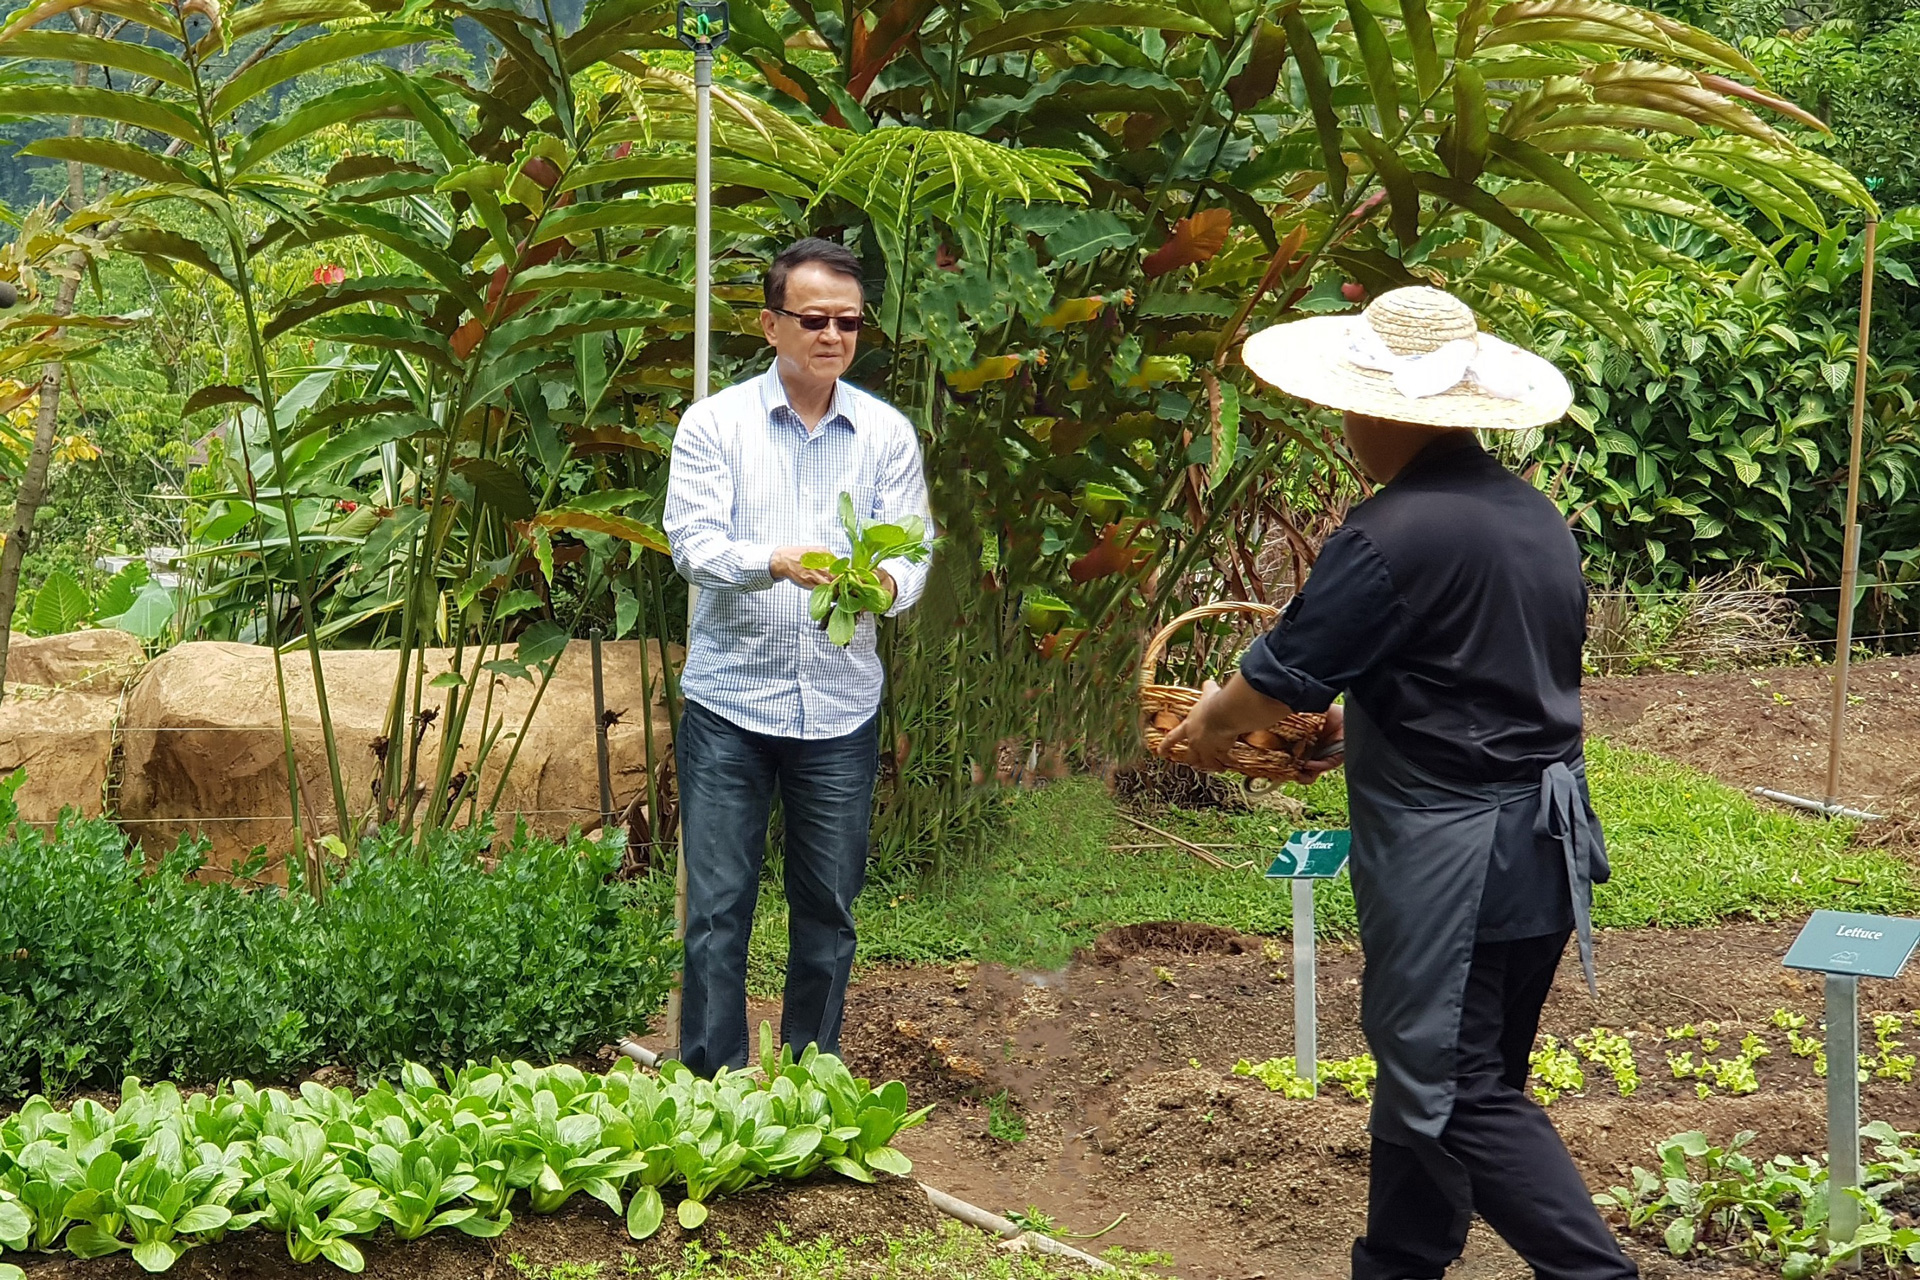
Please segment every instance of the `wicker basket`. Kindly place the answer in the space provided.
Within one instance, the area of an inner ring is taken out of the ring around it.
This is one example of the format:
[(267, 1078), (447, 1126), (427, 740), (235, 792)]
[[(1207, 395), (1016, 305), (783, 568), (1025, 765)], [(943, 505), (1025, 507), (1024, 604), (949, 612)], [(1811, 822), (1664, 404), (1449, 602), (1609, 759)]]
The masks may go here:
[[(1201, 692), (1181, 686), (1155, 683), (1156, 671), (1170, 639), (1183, 627), (1197, 620), (1246, 614), (1269, 621), (1279, 615), (1279, 609), (1262, 603), (1230, 601), (1200, 606), (1173, 619), (1152, 638), (1143, 655), (1139, 675), (1139, 694), (1143, 712), (1143, 734), (1148, 748), (1157, 751), (1169, 729), (1177, 725), (1198, 702)], [(1232, 747), (1226, 768), (1251, 778), (1278, 781), (1305, 781), (1302, 766), (1323, 729), (1323, 715), (1295, 712), (1267, 730), (1243, 735)], [(1171, 759), (1185, 760), (1185, 748), (1177, 748)]]

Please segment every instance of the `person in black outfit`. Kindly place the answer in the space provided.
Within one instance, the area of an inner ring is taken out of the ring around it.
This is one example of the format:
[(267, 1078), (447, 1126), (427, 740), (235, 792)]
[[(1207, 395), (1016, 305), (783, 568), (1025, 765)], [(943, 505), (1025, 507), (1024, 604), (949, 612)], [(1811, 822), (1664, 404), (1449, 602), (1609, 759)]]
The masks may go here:
[(1160, 750), (1202, 768), (1221, 768), (1234, 739), (1298, 711), (1327, 713), (1318, 773), (1345, 763), (1353, 833), (1351, 869), (1365, 959), (1361, 1023), (1380, 1070), (1373, 1109), (1370, 1200), (1366, 1234), (1353, 1245), (1353, 1280), (1432, 1280), (1459, 1257), (1476, 1211), (1546, 1280), (1615, 1280), (1636, 1276), (1545, 1113), (1524, 1092), (1539, 1016), (1569, 935), (1592, 988), (1591, 886), (1608, 878), (1604, 844), (1585, 784), (1580, 685), (1587, 598), (1578, 549), (1555, 504), (1483, 450), (1472, 429), (1526, 428), (1558, 420), (1571, 402), (1566, 382), (1547, 362), (1480, 332), (1469, 307), (1441, 291), (1417, 286), (1380, 295), (1361, 316), (1326, 317), (1272, 327), (1247, 342), (1243, 358), (1260, 378), (1303, 398), (1346, 411), (1346, 437), (1357, 461), (1383, 487), (1326, 540), (1308, 581), (1224, 688), (1209, 682), (1199, 703)]

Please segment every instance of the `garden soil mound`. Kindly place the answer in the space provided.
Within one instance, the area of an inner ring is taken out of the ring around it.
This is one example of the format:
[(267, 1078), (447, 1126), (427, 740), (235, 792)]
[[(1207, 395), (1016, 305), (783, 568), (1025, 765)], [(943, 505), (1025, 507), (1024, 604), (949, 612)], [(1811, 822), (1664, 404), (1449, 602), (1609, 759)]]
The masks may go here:
[[(1657, 753), (1696, 767), (1742, 789), (1760, 786), (1818, 800), (1825, 795), (1832, 689), (1829, 666), (1795, 666), (1697, 675), (1665, 674), (1588, 679), (1584, 691), (1587, 731), (1620, 746)], [(1866, 842), (1920, 846), (1920, 657), (1876, 659), (1851, 666), (1840, 794), (1844, 803), (1888, 816), (1889, 822), (1864, 825), (1858, 838)]]
[[(1292, 1054), (1291, 954), (1269, 958), (1258, 939), (1199, 937), (1152, 926), (1113, 931), (1062, 972), (1014, 972), (990, 966), (878, 971), (851, 991), (844, 1049), (858, 1075), (905, 1078), (917, 1099), (942, 1103), (927, 1126), (901, 1137), (921, 1179), (997, 1213), (1036, 1207), (1071, 1232), (1091, 1233), (1126, 1215), (1116, 1228), (1081, 1247), (1172, 1251), (1178, 1275), (1196, 1280), (1344, 1280), (1352, 1239), (1363, 1230), (1368, 1143), (1365, 1106), (1341, 1094), (1293, 1102), (1232, 1071), (1237, 1062)], [(1779, 965), (1797, 926), (1771, 923), (1689, 931), (1603, 931), (1597, 939), (1602, 994), (1591, 1001), (1573, 966), (1564, 966), (1541, 1028), (1565, 1044), (1599, 1024), (1630, 1035), (1642, 1081), (1630, 1100), (1600, 1068), (1588, 1066), (1584, 1095), (1563, 1097), (1549, 1110), (1596, 1192), (1624, 1181), (1633, 1164), (1654, 1167), (1653, 1143), (1696, 1127), (1724, 1142), (1742, 1129), (1757, 1130), (1754, 1155), (1824, 1150), (1824, 1085), (1769, 1019), (1777, 1008), (1801, 1014), (1818, 1033), (1821, 986)], [(1716, 1058), (1736, 1054), (1743, 1034), (1758, 1033), (1772, 1051), (1758, 1062), (1758, 1092), (1698, 1098), (1693, 1081), (1673, 1080), (1665, 1055), (1701, 1046), (1667, 1032), (1718, 1022)], [(1360, 957), (1349, 945), (1323, 946), (1319, 984), (1322, 1058), (1343, 1058), (1364, 1050), (1358, 1024)], [(1529, 1270), (1481, 1227), (1451, 1280), (1524, 1280)], [(1920, 1096), (1912, 1085), (1874, 1079), (1865, 1088), (1863, 1114), (1920, 1129)], [(1675, 1263), (1652, 1237), (1629, 1244), (1649, 1280), (1706, 1276), (1708, 1269)], [(1920, 1009), (1920, 975), (1863, 988), (1866, 1010)], [(1716, 1277), (1759, 1275), (1723, 1258), (1709, 1269)], [(1024, 1140), (1008, 1141), (1009, 1117), (1025, 1127)]]

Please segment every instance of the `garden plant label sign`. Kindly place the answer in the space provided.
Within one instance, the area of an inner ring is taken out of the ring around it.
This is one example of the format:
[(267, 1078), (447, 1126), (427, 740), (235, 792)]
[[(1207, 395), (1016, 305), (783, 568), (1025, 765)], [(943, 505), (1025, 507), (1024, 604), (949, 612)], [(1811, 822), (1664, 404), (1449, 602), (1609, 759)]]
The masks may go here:
[(1896, 978), (1920, 941), (1920, 920), (1822, 910), (1814, 912), (1791, 946), (1783, 962), (1786, 967), (1862, 977)]
[(1267, 878), (1331, 878), (1337, 875), (1348, 859), (1351, 845), (1351, 832), (1347, 830), (1304, 830), (1292, 833), (1265, 873)]

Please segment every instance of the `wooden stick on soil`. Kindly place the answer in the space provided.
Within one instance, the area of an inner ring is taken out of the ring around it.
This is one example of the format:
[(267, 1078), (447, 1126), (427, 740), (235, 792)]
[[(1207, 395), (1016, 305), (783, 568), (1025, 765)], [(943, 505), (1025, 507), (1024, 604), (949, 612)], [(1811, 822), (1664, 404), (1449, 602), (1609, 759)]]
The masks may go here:
[(1202, 846), (1153, 826), (1131, 815), (1124, 813), (1120, 815), (1123, 819), (1136, 827), (1186, 850), (1202, 861), (1218, 869), (1230, 869), (1229, 864)]
[(1846, 499), (1837, 646), (1831, 710), (1829, 754), (1824, 798), (1829, 809), (1838, 803), (1850, 657), (1861, 532), (1858, 522), (1858, 504), (1861, 473), (1864, 417), (1877, 219), (1870, 216), (1865, 226), (1860, 315), (1852, 410), (1848, 482)]

